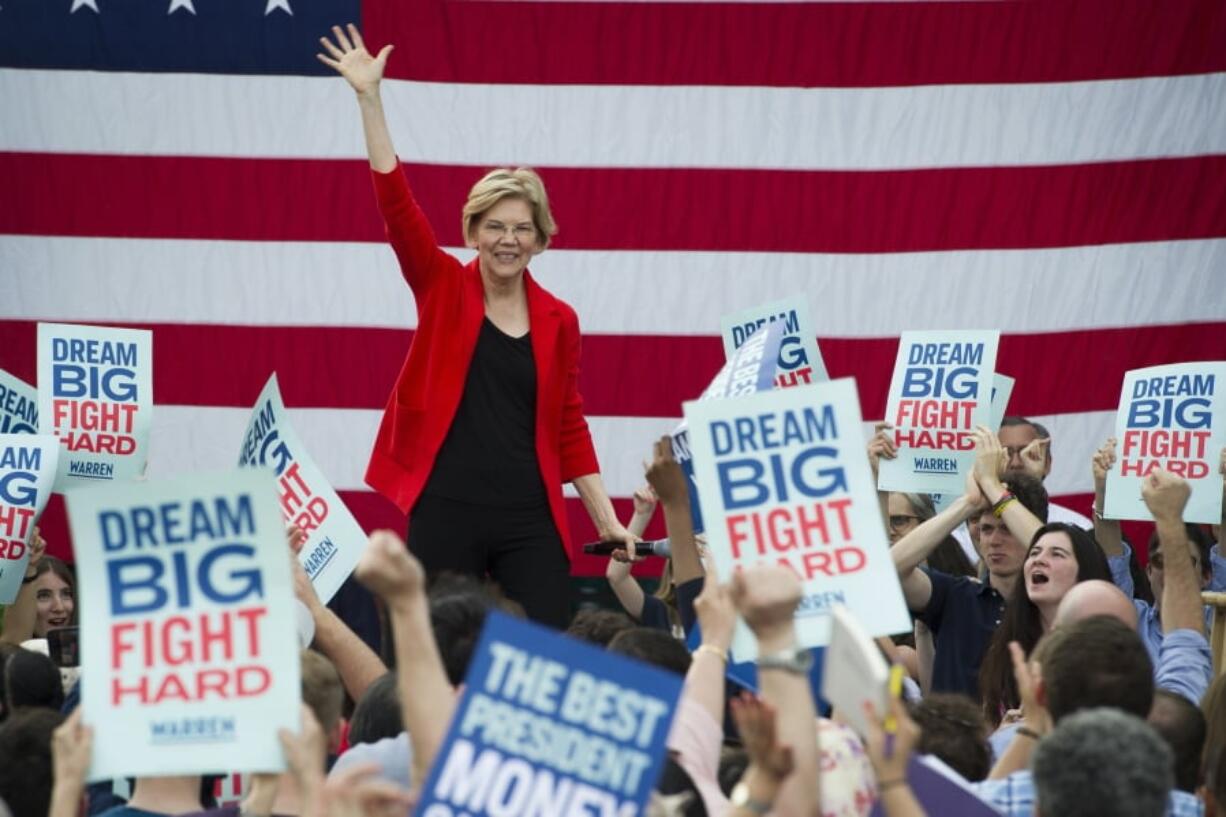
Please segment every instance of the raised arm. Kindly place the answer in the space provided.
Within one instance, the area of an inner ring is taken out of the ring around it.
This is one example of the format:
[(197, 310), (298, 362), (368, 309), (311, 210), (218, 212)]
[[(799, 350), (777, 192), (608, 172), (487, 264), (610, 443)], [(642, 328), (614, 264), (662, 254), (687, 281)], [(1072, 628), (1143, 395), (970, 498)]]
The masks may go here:
[[(642, 588), (631, 575), (631, 569), (637, 554), (624, 550), (617, 550), (611, 555), (606, 570), (606, 578), (619, 602), (629, 615), (635, 619), (640, 621), (644, 603), (644, 594)], [(636, 490), (633, 499), (635, 511), (626, 529), (635, 537), (641, 538), (656, 508), (657, 498), (648, 484)]]
[[(975, 430), (976, 458), (973, 473), (987, 504), (994, 508), (1007, 498), (1008, 490), (1002, 481), (1007, 459), (1007, 455), (996, 434), (981, 425)], [(1030, 543), (1035, 533), (1044, 523), (1018, 501), (1012, 501), (1002, 506), (998, 515), (1019, 542)]]
[(1106, 486), (1107, 475), (1116, 464), (1116, 439), (1112, 437), (1107, 439), (1092, 456), (1092, 471), (1095, 489), (1094, 506), (1094, 536), (1107, 558), (1122, 556), (1124, 552), (1121, 530), (1118, 520), (1104, 518)]
[(309, 578), (299, 562), (294, 558), (293, 565), (295, 596), (305, 605), (312, 616), (315, 627), (313, 645), (334, 664), (349, 696), (358, 701), (369, 686), (387, 672), (387, 668), (377, 654), (338, 616), (320, 601)]
[(1167, 634), (1182, 629), (1189, 629), (1204, 634), (1204, 618), (1198, 573), (1192, 562), (1191, 553), (1182, 515), (1190, 494), (1190, 487), (1184, 479), (1161, 469), (1156, 469), (1142, 481), (1142, 497), (1154, 519), (1163, 557), (1164, 581), (1161, 603), (1161, 617), (1163, 633)]
[(25, 571), (24, 580), (13, 603), (3, 610), (3, 628), (0, 632), (0, 642), (19, 645), (32, 638), (37, 618), (37, 592), (33, 579), (36, 575), (38, 565), (45, 553), (46, 543), (36, 525), (30, 544), (30, 556)]
[(807, 674), (773, 661), (768, 664), (764, 659), (794, 655), (798, 647), (793, 615), (803, 595), (799, 580), (789, 568), (776, 565), (756, 565), (737, 572), (732, 581), (732, 596), (740, 614), (757, 638), (759, 685), (761, 694), (780, 714), (777, 731), (779, 742), (792, 748), (794, 769), (780, 787), (776, 804), (776, 813), (787, 815), (819, 815), (819, 753), (816, 709)]
[(930, 578), (918, 568), (958, 525), (983, 509), (985, 501), (972, 474), (967, 476), (965, 494), (955, 500), (939, 514), (925, 521), (903, 537), (891, 548), (890, 553), (899, 577), (909, 609), (919, 612), (927, 607), (932, 590)]
[(394, 47), (386, 44), (373, 58), (368, 51), (356, 26), (349, 23), (344, 31), (340, 26), (332, 26), (335, 43), (325, 37), (319, 40), (326, 53), (316, 53), (318, 59), (341, 74), (354, 90), (357, 96), (371, 169), (381, 173), (389, 173), (397, 167), (397, 161), (381, 100), (380, 85), (388, 58)]
[(679, 463), (675, 459), (670, 436), (664, 435), (653, 444), (653, 459), (647, 470), (647, 479), (658, 497), (663, 508), (666, 529), (671, 545), (674, 585), (680, 585), (691, 580), (703, 577), (705, 573), (694, 536), (687, 481)]
[(416, 788), (424, 781), (443, 739), (455, 706), (455, 694), (448, 681), (431, 627), (423, 568), (396, 534), (383, 530), (374, 532), (355, 570), (356, 577), (386, 604), (391, 622), (397, 663), (397, 682), (404, 722), (412, 747), (412, 770), (410, 778)]
[[(874, 488), (878, 485), (880, 459), (894, 459), (897, 455), (896, 448), (888, 431), (891, 427), (890, 423), (882, 421), (875, 424), (874, 429), (874, 435), (868, 443), (867, 451)], [(888, 523), (889, 509), (888, 511), (889, 492), (878, 490), (877, 494), (879, 508), (884, 524)]]

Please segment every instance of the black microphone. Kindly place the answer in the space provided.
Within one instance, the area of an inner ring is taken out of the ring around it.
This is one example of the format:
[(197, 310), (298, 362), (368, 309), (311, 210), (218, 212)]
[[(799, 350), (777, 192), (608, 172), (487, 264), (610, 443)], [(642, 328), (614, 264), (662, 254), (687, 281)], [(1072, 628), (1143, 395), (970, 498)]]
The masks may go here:
[[(666, 558), (671, 556), (671, 546), (669, 538), (635, 541), (636, 556), (657, 556)], [(626, 543), (620, 540), (604, 540), (583, 545), (583, 552), (596, 555), (609, 556), (616, 550), (626, 550)]]

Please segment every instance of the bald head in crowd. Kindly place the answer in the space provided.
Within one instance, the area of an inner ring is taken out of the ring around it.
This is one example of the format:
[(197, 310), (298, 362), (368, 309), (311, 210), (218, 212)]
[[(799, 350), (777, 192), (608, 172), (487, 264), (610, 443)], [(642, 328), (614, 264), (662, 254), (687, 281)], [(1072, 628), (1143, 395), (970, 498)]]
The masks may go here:
[(1102, 580), (1087, 580), (1077, 584), (1066, 593), (1058, 608), (1055, 620), (1055, 627), (1066, 626), (1096, 616), (1107, 616), (1117, 619), (1133, 629), (1137, 627), (1138, 620), (1136, 610), (1131, 601), (1120, 589), (1110, 582)]

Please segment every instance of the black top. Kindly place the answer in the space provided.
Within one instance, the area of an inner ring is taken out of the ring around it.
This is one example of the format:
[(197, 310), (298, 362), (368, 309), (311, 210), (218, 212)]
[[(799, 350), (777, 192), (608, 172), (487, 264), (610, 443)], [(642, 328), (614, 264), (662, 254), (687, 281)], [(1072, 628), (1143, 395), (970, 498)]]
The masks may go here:
[(932, 584), (932, 593), (927, 607), (917, 618), (926, 624), (933, 633), (934, 649), (931, 692), (954, 692), (968, 695), (977, 701), (981, 699), (978, 684), (979, 668), (991, 638), (1002, 618), (1005, 604), (1004, 598), (987, 582), (981, 583), (966, 577), (955, 577), (940, 571), (924, 568)]
[(516, 339), (499, 330), (486, 316), (468, 370), (462, 398), (423, 493), (479, 505), (510, 507), (536, 505), (547, 501), (535, 450), (536, 372), (529, 332)]

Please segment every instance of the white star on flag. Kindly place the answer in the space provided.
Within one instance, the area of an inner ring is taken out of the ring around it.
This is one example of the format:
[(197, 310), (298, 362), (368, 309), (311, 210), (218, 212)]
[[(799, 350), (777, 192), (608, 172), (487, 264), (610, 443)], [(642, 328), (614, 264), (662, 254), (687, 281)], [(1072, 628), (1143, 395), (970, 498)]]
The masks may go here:
[(97, 0), (73, 0), (73, 2), (70, 10), (70, 14), (83, 7), (91, 9), (96, 13), (100, 13), (99, 9), (97, 5)]
[(267, 3), (265, 13), (266, 16), (276, 9), (281, 9), (292, 16), (293, 12), (289, 5), (289, 0), (267, 0)]
[(178, 9), (183, 8), (195, 15), (196, 11), (192, 4), (193, 0), (171, 0), (167, 14), (169, 15), (174, 13)]

